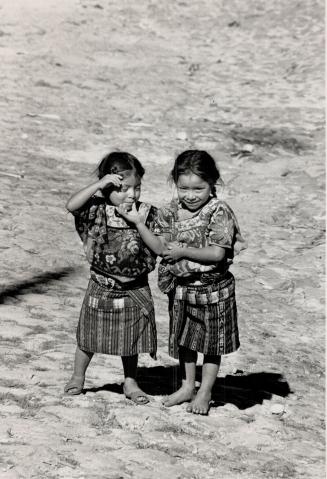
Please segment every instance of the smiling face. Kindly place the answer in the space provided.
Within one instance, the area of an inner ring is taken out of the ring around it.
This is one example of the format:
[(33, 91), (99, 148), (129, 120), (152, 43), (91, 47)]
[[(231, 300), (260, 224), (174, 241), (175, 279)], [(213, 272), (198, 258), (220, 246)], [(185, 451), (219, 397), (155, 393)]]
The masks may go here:
[(141, 192), (141, 179), (132, 171), (127, 173), (123, 172), (117, 173), (123, 176), (120, 188), (114, 188), (110, 191), (109, 195), (109, 199), (112, 205), (117, 206), (124, 204), (127, 211), (131, 210), (133, 203), (139, 200)]
[(194, 212), (201, 208), (208, 200), (210, 196), (211, 191), (211, 187), (209, 183), (205, 181), (199, 176), (195, 174), (190, 172), (191, 173), (181, 174), (179, 177), (176, 185), (177, 189), (178, 197), (183, 206), (190, 211)]

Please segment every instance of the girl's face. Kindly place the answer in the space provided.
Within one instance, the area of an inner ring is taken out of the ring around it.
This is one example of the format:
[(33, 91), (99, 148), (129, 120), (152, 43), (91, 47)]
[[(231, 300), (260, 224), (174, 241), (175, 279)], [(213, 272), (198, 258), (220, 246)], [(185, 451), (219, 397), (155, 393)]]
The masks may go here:
[(199, 209), (206, 203), (210, 196), (211, 190), (210, 184), (202, 179), (197, 175), (193, 173), (186, 173), (179, 176), (176, 186), (179, 200), (186, 209), (193, 212), (197, 211)]
[(120, 187), (115, 187), (109, 195), (109, 199), (112, 205), (117, 206), (124, 204), (126, 208), (126, 211), (131, 211), (133, 203), (139, 200), (141, 192), (141, 179), (133, 173), (127, 176), (123, 175)]

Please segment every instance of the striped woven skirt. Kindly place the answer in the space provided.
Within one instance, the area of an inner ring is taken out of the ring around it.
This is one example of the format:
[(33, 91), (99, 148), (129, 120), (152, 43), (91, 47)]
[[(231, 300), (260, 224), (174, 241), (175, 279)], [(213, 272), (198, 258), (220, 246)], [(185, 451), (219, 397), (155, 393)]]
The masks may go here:
[(238, 349), (240, 344), (239, 339), (237, 319), (237, 310), (235, 296), (235, 281), (233, 276), (229, 271), (220, 281), (211, 285), (178, 285), (169, 296), (170, 333), (169, 338), (169, 355), (177, 359), (179, 346), (208, 355), (222, 355), (230, 353)]
[(76, 334), (78, 347), (85, 351), (124, 356), (129, 356), (141, 353), (150, 353), (152, 357), (156, 357), (157, 343), (157, 337), (153, 302), (149, 285), (136, 289), (123, 291), (114, 289), (110, 289), (97, 283), (91, 278), (88, 285), (82, 307)]

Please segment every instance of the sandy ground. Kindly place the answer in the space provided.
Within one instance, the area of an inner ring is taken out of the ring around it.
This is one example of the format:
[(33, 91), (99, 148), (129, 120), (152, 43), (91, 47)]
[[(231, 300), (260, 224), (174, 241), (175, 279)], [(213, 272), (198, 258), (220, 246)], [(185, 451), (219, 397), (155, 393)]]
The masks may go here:
[[(0, 181), (1, 273), (0, 478), (184, 479), (325, 478), (324, 463), (324, 262), (325, 223), (324, 218), (324, 162), (323, 1), (267, 0), (140, 1), (68, 0), (0, 0), (1, 108)], [(237, 281), (241, 350), (224, 358), (214, 392), (214, 401), (208, 418), (187, 414), (183, 405), (165, 409), (160, 399), (178, 385), (176, 362), (167, 356), (167, 300), (156, 288), (156, 272), (151, 277), (159, 335), (159, 356), (157, 362), (145, 356), (140, 359), (140, 383), (153, 399), (148, 406), (136, 406), (122, 395), (122, 372), (119, 358), (96, 355), (88, 371), (85, 394), (78, 397), (64, 397), (62, 388), (71, 374), (77, 319), (89, 272), (71, 217), (63, 207), (70, 193), (88, 182), (93, 169), (103, 153), (117, 148), (135, 153), (147, 169), (142, 198), (159, 205), (173, 195), (165, 180), (176, 153), (191, 147), (206, 149), (217, 159), (225, 182), (224, 196), (234, 209), (250, 247), (237, 258), (232, 269)], [(235, 154), (249, 144), (254, 148), (248, 155)]]

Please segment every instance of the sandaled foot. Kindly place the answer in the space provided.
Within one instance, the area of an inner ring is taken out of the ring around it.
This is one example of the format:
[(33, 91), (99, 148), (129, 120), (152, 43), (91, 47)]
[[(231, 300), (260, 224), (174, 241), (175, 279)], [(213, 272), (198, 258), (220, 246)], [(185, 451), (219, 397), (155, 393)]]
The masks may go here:
[(191, 403), (187, 406), (186, 411), (190, 413), (203, 415), (207, 415), (209, 411), (210, 407), (211, 395), (210, 393), (198, 391), (197, 395), (195, 397)]
[(148, 397), (140, 388), (135, 388), (137, 389), (130, 390), (124, 387), (123, 390), (126, 398), (134, 402), (135, 404), (140, 405), (144, 405), (150, 402), (149, 398)]
[(192, 400), (195, 392), (193, 387), (189, 387), (184, 385), (174, 393), (170, 395), (163, 399), (163, 404), (167, 407), (169, 407), (187, 402)]
[(73, 375), (69, 382), (65, 385), (64, 389), (64, 393), (68, 395), (78, 395), (82, 393), (84, 385), (85, 377), (86, 376), (79, 376)]

